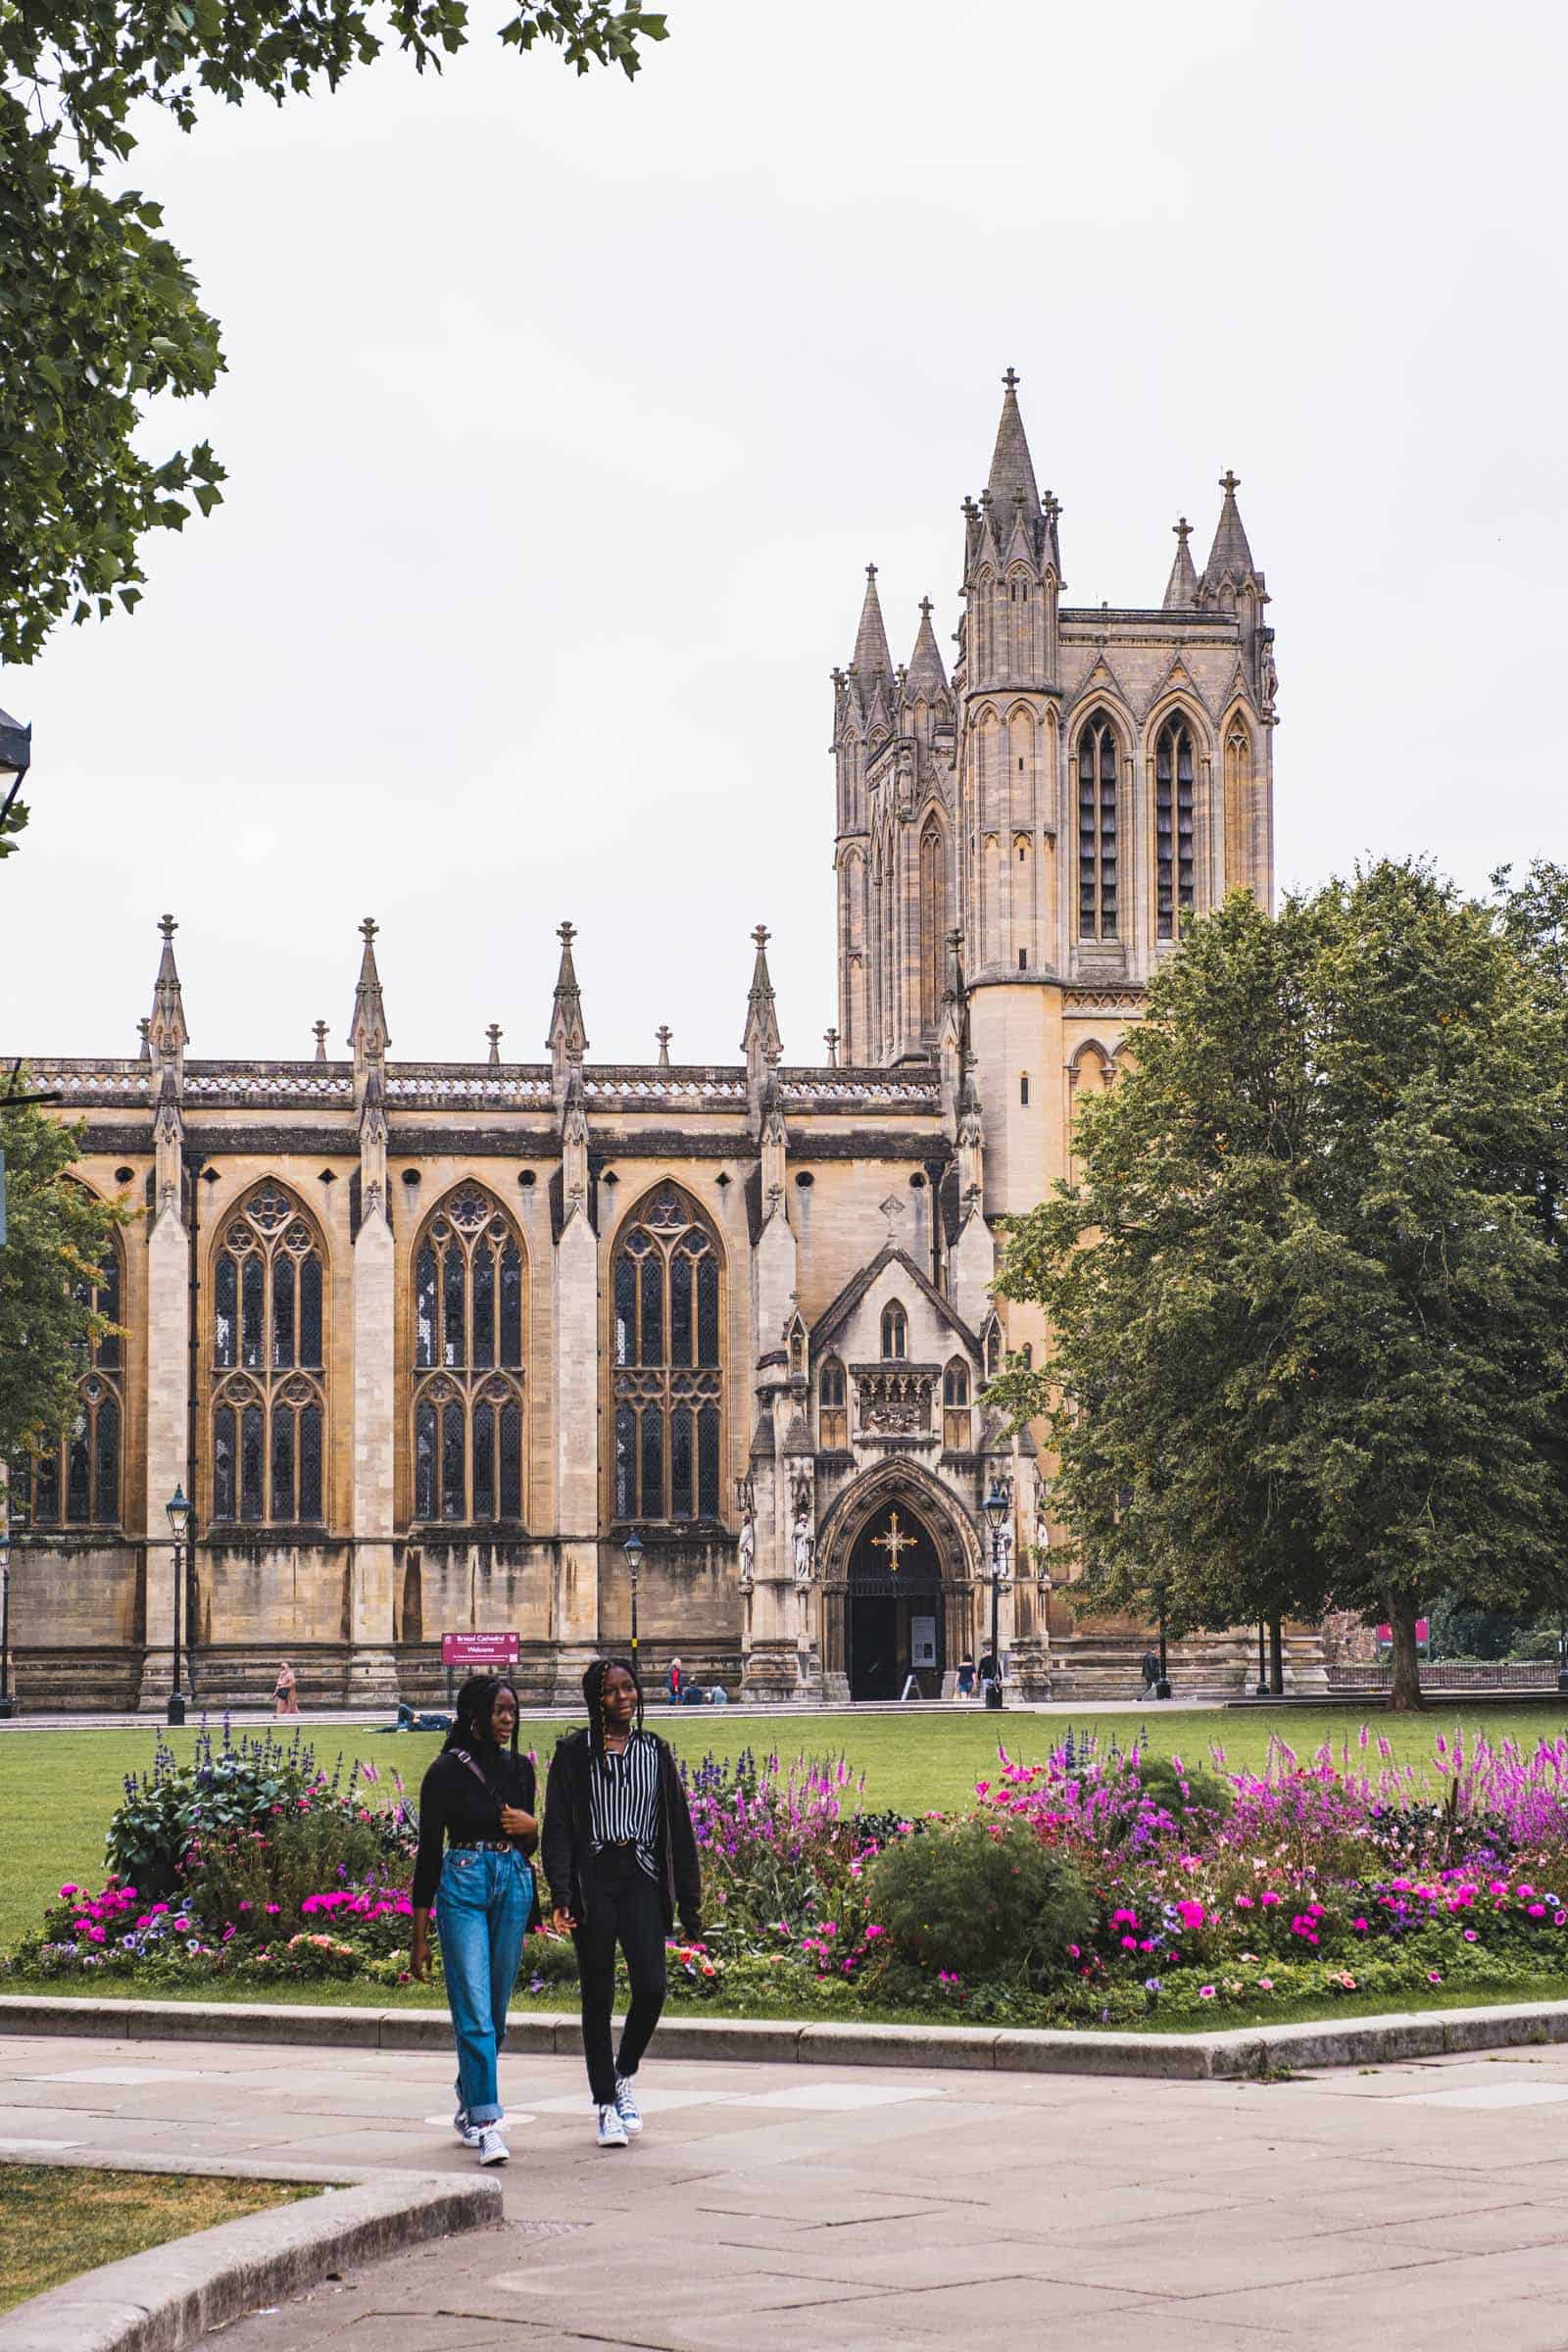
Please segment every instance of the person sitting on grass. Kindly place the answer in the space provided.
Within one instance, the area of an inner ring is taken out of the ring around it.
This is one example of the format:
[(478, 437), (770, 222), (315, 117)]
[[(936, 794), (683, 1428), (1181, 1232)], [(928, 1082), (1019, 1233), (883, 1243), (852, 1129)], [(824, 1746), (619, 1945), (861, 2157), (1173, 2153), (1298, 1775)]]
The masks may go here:
[[(665, 1943), (678, 1909), (686, 1937), (695, 1943), (701, 1937), (701, 1886), (697, 1848), (686, 1796), (669, 1745), (642, 1727), (643, 1695), (634, 1668), (623, 1659), (597, 1659), (582, 1678), (589, 1724), (558, 1743), (547, 1781), (542, 1857), (558, 1932), (572, 1934), (579, 1968), (583, 2045), (600, 2147), (623, 2148), (643, 2125), (633, 2082), (666, 1998)], [(631, 1997), (616, 2055), (611, 2049), (617, 1944), (625, 1958)]]
[(509, 2161), (498, 2077), (498, 2057), (525, 1936), (541, 1916), (533, 1870), (526, 1859), (538, 1845), (535, 1765), (517, 1750), (518, 1701), (512, 1685), (476, 1675), (462, 1685), (453, 1729), (420, 1784), (418, 1843), (413, 1883), (412, 1973), (422, 1984), (430, 1979), (429, 1919), (435, 1903), (444, 1978), (458, 2053), (456, 2134), (487, 2166)]

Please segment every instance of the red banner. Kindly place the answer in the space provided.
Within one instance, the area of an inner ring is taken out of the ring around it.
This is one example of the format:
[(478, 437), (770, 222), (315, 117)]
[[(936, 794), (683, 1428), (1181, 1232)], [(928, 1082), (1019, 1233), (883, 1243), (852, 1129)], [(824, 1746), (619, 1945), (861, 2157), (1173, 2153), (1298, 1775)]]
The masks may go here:
[(442, 1637), (442, 1661), (445, 1666), (468, 1666), (477, 1668), (499, 1665), (515, 1666), (519, 1653), (519, 1637), (515, 1632), (506, 1633), (448, 1633)]

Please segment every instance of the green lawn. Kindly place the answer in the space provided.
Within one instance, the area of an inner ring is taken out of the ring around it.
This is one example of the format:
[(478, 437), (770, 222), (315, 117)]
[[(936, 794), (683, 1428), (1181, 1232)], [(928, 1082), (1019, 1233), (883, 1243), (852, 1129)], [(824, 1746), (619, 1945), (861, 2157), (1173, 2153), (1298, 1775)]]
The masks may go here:
[(0, 2312), (88, 2271), (240, 2217), (319, 2193), (314, 2186), (277, 2182), (114, 2171), (75, 2167), (0, 2164)]
[[(1036, 1759), (1065, 1737), (1065, 1719), (1027, 1714), (991, 1715), (978, 1711), (945, 1715), (746, 1718), (716, 1714), (661, 1720), (660, 1728), (694, 1762), (709, 1750), (723, 1758), (768, 1745), (784, 1756), (843, 1754), (865, 1779), (867, 1804), (912, 1812), (960, 1806), (996, 1762), (999, 1737), (1017, 1759)], [(126, 1774), (150, 1764), (156, 1736), (152, 1727), (130, 1731), (16, 1731), (0, 1735), (0, 1829), (6, 1860), (0, 1876), (0, 1950), (33, 1927), (63, 1881), (101, 1884), (104, 1831)], [(1217, 1740), (1235, 1768), (1260, 1763), (1273, 1727), (1304, 1757), (1326, 1738), (1356, 1755), (1360, 1718), (1354, 1711), (1199, 1713), (1151, 1708), (1147, 1713), (1076, 1717), (1074, 1727), (1127, 1742), (1144, 1726), (1154, 1747), (1201, 1763)], [(1529, 1742), (1563, 1731), (1568, 1711), (1556, 1700), (1518, 1709), (1437, 1708), (1420, 1719), (1368, 1718), (1401, 1760), (1429, 1761), (1436, 1733), (1461, 1722)], [(327, 1727), (307, 1734), (328, 1766), (340, 1753), (372, 1759), (383, 1773), (394, 1767), (415, 1787), (437, 1746), (435, 1736), (379, 1737), (367, 1726)], [(546, 1757), (563, 1724), (538, 1720), (523, 1725), (523, 1739)], [(194, 1737), (190, 1730), (168, 1735), (183, 1754)]]

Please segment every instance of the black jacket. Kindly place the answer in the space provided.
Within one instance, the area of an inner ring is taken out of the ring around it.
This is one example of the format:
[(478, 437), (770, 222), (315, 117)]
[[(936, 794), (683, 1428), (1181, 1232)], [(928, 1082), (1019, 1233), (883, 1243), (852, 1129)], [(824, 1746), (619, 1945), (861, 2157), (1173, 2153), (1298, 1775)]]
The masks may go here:
[[(439, 1753), (422, 1778), (419, 1798), (419, 1837), (411, 1896), (415, 1908), (428, 1909), (435, 1897), (447, 1840), (499, 1840), (503, 1836), (499, 1806), (507, 1802), (534, 1815), (536, 1811), (536, 1775), (532, 1759), (491, 1746), (473, 1752), (482, 1780), (450, 1749)], [(515, 1850), (526, 1858), (536, 1849), (538, 1834), (511, 1840)], [(529, 1928), (538, 1927), (541, 1918), (536, 1879)]]
[[(541, 1856), (554, 1906), (567, 1911), (580, 1922), (585, 1919), (592, 1840), (589, 1785), (590, 1749), (587, 1730), (578, 1730), (559, 1741), (547, 1779)], [(672, 1929), (677, 1910), (686, 1933), (695, 1939), (701, 1933), (701, 1882), (697, 1848), (688, 1804), (671, 1750), (657, 1735), (648, 1734), (659, 1752), (660, 1799), (656, 1848), (666, 1934)]]

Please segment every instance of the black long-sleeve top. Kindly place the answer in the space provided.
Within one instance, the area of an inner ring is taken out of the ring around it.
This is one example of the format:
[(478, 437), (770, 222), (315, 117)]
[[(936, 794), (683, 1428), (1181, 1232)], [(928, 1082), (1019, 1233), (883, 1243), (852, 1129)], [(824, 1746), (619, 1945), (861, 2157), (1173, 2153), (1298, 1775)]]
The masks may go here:
[[(484, 1777), (483, 1782), (450, 1749), (439, 1754), (422, 1777), (419, 1798), (419, 1834), (411, 1899), (416, 1909), (428, 1909), (434, 1900), (447, 1841), (502, 1840), (501, 1804), (510, 1804), (536, 1814), (536, 1776), (532, 1759), (487, 1744), (468, 1751)], [(516, 1852), (530, 1856), (538, 1843), (537, 1833), (510, 1840)]]

